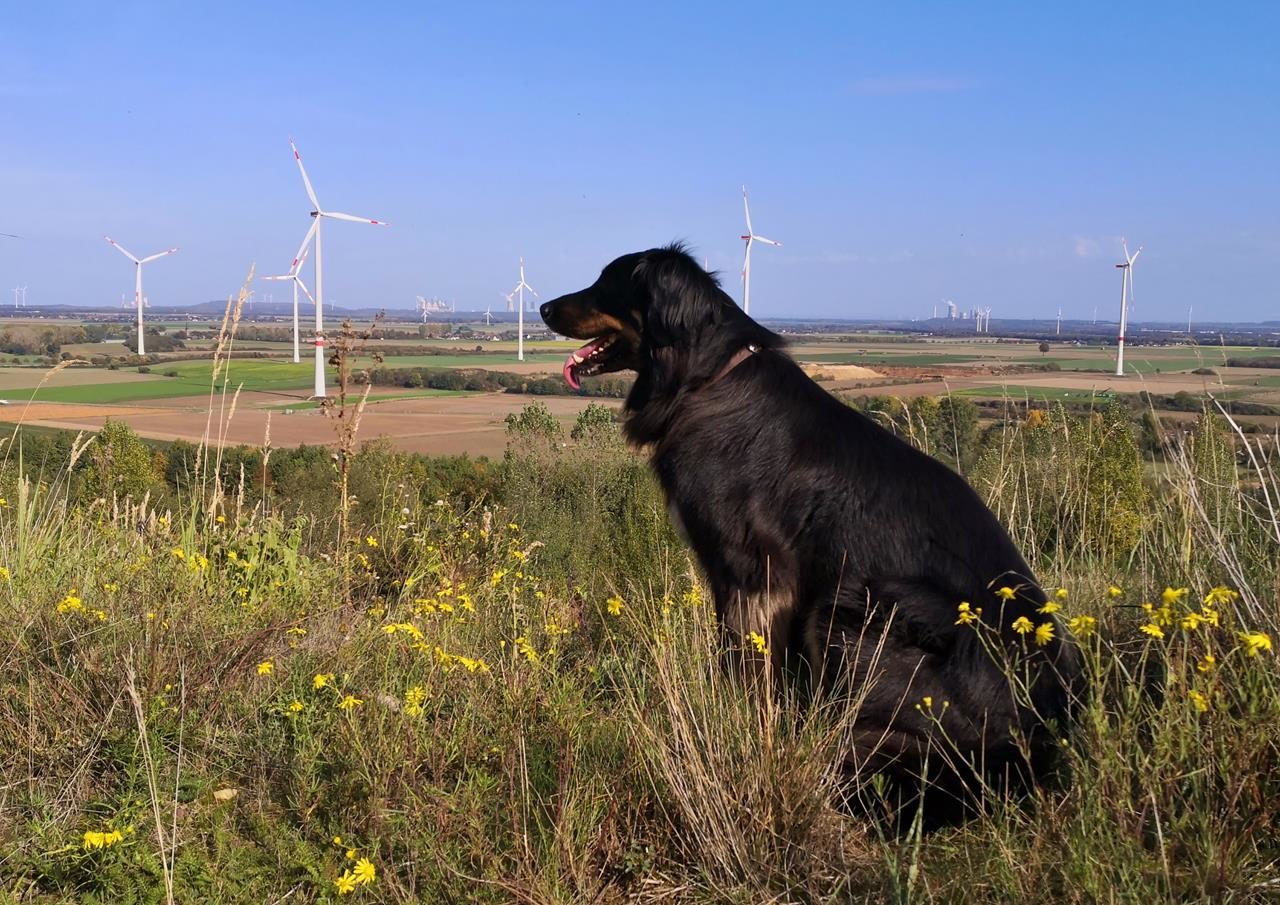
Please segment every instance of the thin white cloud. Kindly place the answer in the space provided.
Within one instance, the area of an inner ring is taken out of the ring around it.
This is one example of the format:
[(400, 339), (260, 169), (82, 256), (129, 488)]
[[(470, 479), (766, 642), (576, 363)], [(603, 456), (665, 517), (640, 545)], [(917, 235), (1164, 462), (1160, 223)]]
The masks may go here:
[(973, 87), (973, 81), (965, 78), (937, 76), (876, 76), (859, 79), (852, 83), (851, 88), (855, 94), (867, 96), (893, 96), (915, 94), (953, 93), (965, 91)]
[(1078, 258), (1088, 258), (1097, 257), (1101, 252), (1101, 247), (1099, 242), (1095, 239), (1078, 236), (1072, 237), (1074, 253)]

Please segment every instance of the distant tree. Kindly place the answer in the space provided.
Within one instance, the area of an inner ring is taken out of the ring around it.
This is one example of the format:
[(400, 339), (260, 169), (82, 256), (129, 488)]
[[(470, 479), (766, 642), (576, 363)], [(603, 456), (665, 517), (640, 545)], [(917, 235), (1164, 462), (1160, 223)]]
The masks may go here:
[(133, 430), (124, 423), (108, 419), (99, 432), (86, 458), (86, 464), (82, 473), (81, 492), (88, 499), (113, 496), (141, 498), (165, 472), (156, 472), (158, 464), (148, 448)]
[(1051, 348), (1050, 343), (1042, 341), (1039, 345), (1038, 349), (1040, 353), (1044, 354), (1049, 352)]

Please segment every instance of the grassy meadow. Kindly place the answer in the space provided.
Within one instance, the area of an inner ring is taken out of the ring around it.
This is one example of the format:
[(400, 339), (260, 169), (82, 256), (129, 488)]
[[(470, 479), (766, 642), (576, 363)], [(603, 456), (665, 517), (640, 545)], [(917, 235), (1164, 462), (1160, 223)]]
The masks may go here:
[[(729, 668), (706, 591), (642, 456), (625, 447), (609, 409), (590, 405), (569, 432), (537, 402), (507, 419), (510, 447), (502, 461), (424, 459), (379, 442), (358, 446), (359, 408), (335, 409), (336, 449), (148, 447), (120, 422), (83, 436), (13, 430), (0, 440), (0, 885), (0, 899), (15, 902), (835, 903), (840, 902), (1254, 902), (1280, 893), (1280, 681), (1273, 642), (1280, 630), (1280, 491), (1273, 438), (1249, 436), (1213, 410), (1165, 435), (1105, 399), (1090, 407), (1018, 407), (980, 430), (968, 402), (923, 398), (870, 413), (963, 473), (1008, 527), (1086, 655), (1090, 682), (1075, 730), (1062, 732), (1062, 776), (1025, 799), (989, 794), (973, 821), (944, 831), (891, 833), (875, 815), (882, 783), (840, 768), (858, 701), (822, 698), (803, 706), (790, 691), (764, 694)], [(232, 360), (232, 381), (246, 385), (291, 364)], [(174, 365), (192, 383), (227, 374), (227, 359)]]

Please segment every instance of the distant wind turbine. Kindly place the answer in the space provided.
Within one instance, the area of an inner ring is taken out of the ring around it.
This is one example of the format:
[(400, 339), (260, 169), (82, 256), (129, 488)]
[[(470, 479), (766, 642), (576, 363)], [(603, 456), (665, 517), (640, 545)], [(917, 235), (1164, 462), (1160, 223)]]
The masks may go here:
[(491, 306), (487, 305), (485, 314), (484, 314), (486, 326), (491, 326), (492, 318), (491, 310)]
[(26, 293), (27, 287), (24, 285), (13, 289), (15, 301), (14, 305), (15, 309), (26, 307)]
[(295, 259), (295, 270), (298, 265), (297, 258), (301, 257), (313, 236), (315, 245), (315, 341), (315, 366), (314, 397), (325, 397), (325, 342), (323, 332), (323, 292), (321, 222), (326, 218), (361, 223), (378, 226), (388, 226), (387, 222), (322, 209), (294, 142), (290, 138), (290, 144), (302, 178), (307, 195), (313, 206), (311, 213), (314, 221)]
[(1126, 241), (1122, 238), (1122, 246), (1126, 262), (1114, 266), (1122, 271), (1122, 288), (1117, 357), (1115, 376), (1124, 376), (1124, 353), (1125, 333), (1127, 326), (1128, 310), (1133, 301), (1133, 265), (1142, 250), (1142, 245), (1131, 255), (1128, 250)]
[(782, 243), (755, 234), (750, 215), (747, 190), (744, 184), (742, 189), (747, 230), (747, 233), (739, 237), (745, 241), (745, 247), (744, 262), (742, 270), (743, 290), (743, 312), (750, 314), (750, 272), (751, 252), (753, 243), (758, 242), (777, 247), (781, 247)]
[(523, 256), (519, 258), (519, 281), (508, 296), (514, 295), (518, 296), (518, 361), (524, 361), (524, 337), (523, 332), (524, 320), (523, 316), (525, 308), (524, 292), (526, 288), (536, 299), (539, 295), (527, 283), (525, 279)]
[(315, 305), (315, 299), (301, 278), (300, 273), (310, 250), (305, 244), (300, 254), (294, 261), (289, 273), (282, 275), (263, 277), (271, 281), (291, 281), (293, 291), (293, 363), (300, 363), (300, 335), (298, 290), (301, 289), (308, 299)]
[(178, 248), (173, 248), (139, 259), (108, 236), (104, 236), (105, 240), (133, 262), (135, 266), (135, 303), (137, 315), (137, 330), (138, 334), (137, 349), (137, 355), (145, 355), (144, 342), (143, 310), (146, 304), (143, 294), (142, 266), (147, 263), (177, 252)]

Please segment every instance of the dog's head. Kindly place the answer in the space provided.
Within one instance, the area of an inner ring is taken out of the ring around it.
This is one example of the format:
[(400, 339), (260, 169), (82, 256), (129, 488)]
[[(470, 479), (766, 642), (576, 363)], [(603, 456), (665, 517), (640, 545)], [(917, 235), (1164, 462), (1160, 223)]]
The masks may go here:
[(751, 320), (721, 289), (714, 276), (698, 265), (680, 244), (621, 256), (606, 266), (596, 281), (585, 289), (559, 297), (541, 306), (541, 317), (554, 332), (589, 342), (571, 355), (564, 365), (564, 378), (577, 389), (580, 378), (631, 369), (653, 382), (685, 384), (712, 379), (740, 348), (779, 346), (780, 338)]

